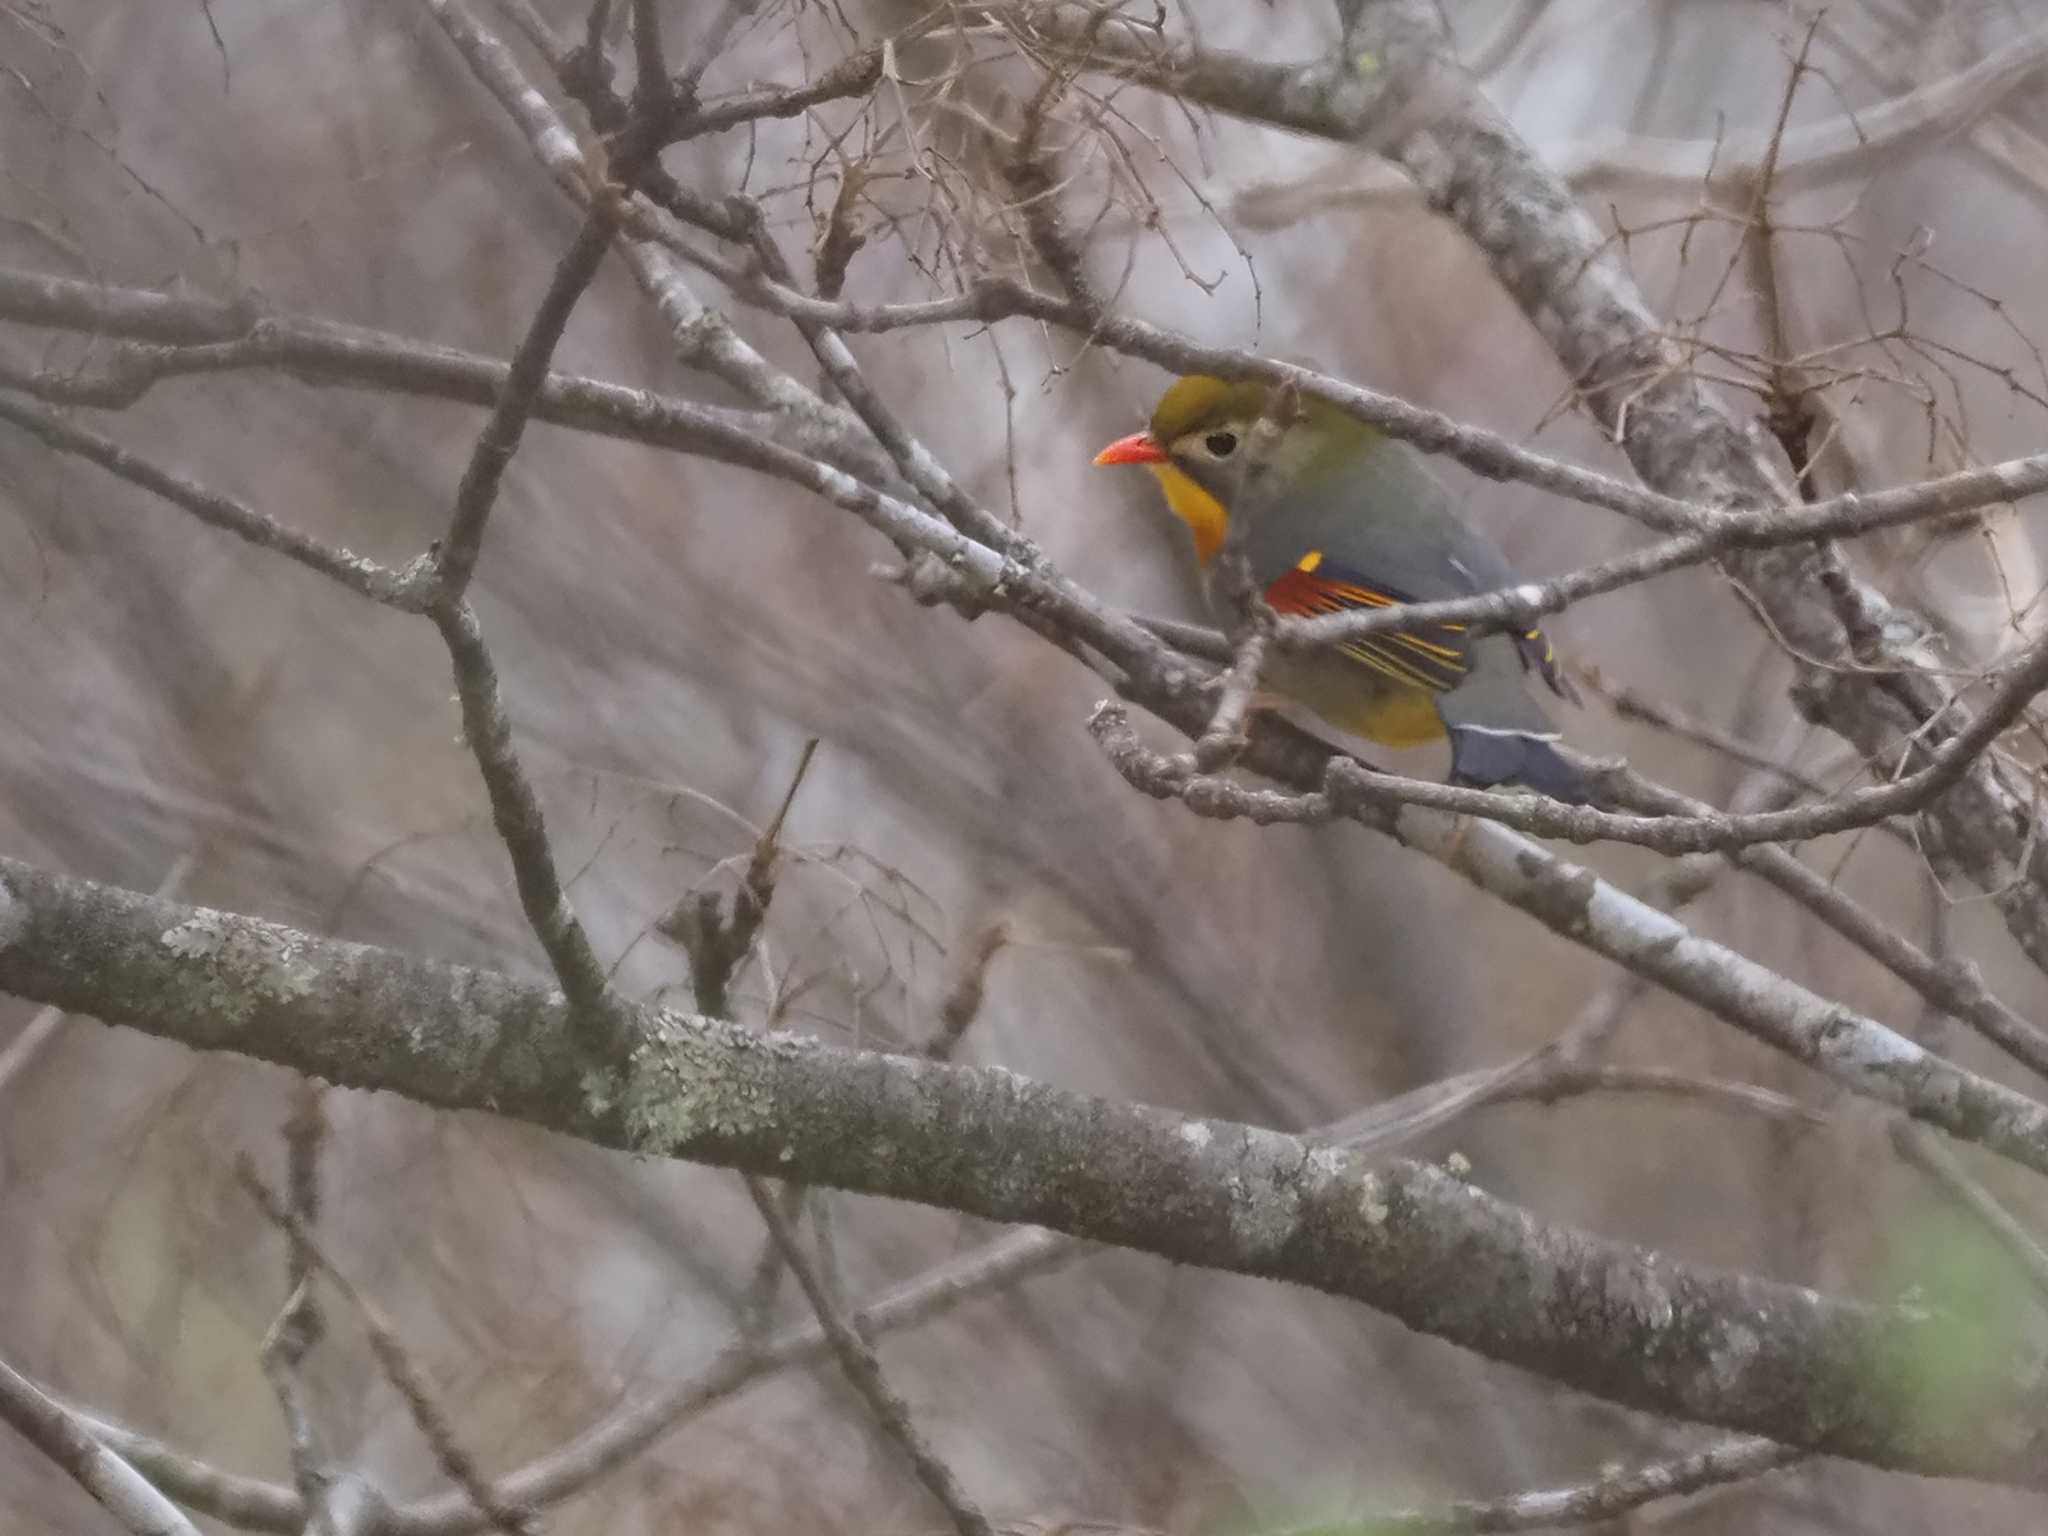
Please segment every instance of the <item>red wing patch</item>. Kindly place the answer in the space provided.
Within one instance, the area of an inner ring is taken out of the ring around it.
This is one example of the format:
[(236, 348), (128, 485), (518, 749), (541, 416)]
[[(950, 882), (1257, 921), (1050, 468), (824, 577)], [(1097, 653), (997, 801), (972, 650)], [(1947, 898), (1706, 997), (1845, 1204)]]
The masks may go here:
[[(1438, 624), (1422, 626), (1416, 633), (1375, 635), (1338, 648), (1342, 653), (1400, 684), (1442, 692), (1456, 687), (1468, 669), (1468, 643), (1463, 636), (1463, 626)], [(1329, 564), (1313, 551), (1296, 568), (1283, 574), (1266, 588), (1265, 600), (1277, 613), (1301, 617), (1390, 606), (1408, 599), (1363, 583), (1353, 573)]]
[[(1470, 655), (1464, 624), (1430, 624), (1413, 633), (1375, 636), (1339, 648), (1343, 653), (1398, 682), (1439, 691), (1454, 689), (1469, 671)], [(1375, 586), (1355, 571), (1329, 561), (1318, 551), (1310, 551), (1296, 566), (1270, 584), (1264, 596), (1269, 605), (1281, 614), (1306, 617), (1336, 612), (1384, 607), (1415, 600), (1389, 588)], [(1512, 636), (1524, 668), (1536, 670), (1555, 694), (1577, 703), (1576, 693), (1562, 671), (1549, 640), (1539, 628)]]

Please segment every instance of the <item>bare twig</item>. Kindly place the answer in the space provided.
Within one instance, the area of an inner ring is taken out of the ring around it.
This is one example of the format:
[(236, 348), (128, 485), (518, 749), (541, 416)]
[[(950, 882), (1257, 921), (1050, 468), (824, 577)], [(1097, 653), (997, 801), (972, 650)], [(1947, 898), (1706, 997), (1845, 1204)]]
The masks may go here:
[(630, 1046), (627, 1028), (602, 966), (564, 892), (546, 829), (541, 804), (514, 750), (495, 667), (468, 603), (436, 601), (432, 615), (451, 656), (466, 741), (477, 763), (491, 803), (494, 825), (510, 856), (521, 905), (581, 1023), (594, 1059), (614, 1061)]
[[(1888, 782), (1847, 791), (1819, 804), (1748, 814), (1717, 812), (1645, 816), (1563, 804), (1540, 797), (1408, 779), (1362, 769), (1343, 757), (1330, 763), (1327, 787), (1347, 802), (1388, 807), (1409, 806), (1482, 817), (1526, 833), (1580, 842), (1619, 841), (1671, 854), (1735, 850), (1764, 843), (1801, 841), (1861, 827), (1926, 808), (1967, 774), (1980, 755), (2016, 721), (2048, 683), (2048, 635), (2032, 644), (1965, 728), (1928, 754), (1926, 766)], [(1259, 821), (1322, 822), (1346, 809), (1323, 790), (1290, 797), (1261, 792), (1212, 797), (1212, 782), (1197, 774), (1190, 758), (1176, 785), (1148, 770), (1146, 790), (1211, 806), (1217, 814), (1241, 814)], [(1097, 716), (1097, 732), (1121, 730), (1119, 718)]]
[[(784, 1331), (757, 1345), (743, 1342), (722, 1352), (706, 1369), (663, 1385), (653, 1396), (631, 1402), (536, 1460), (496, 1481), (499, 1501), (512, 1506), (540, 1506), (571, 1497), (689, 1418), (782, 1370), (819, 1363), (831, 1353), (820, 1326), (813, 1322)], [(1094, 1251), (1090, 1245), (1049, 1232), (1025, 1229), (919, 1275), (870, 1303), (855, 1315), (855, 1324), (866, 1338), (922, 1325), (961, 1305), (1003, 1290)], [(222, 1472), (149, 1436), (74, 1409), (69, 1411), (94, 1435), (178, 1498), (215, 1518), (239, 1527), (298, 1536), (306, 1524), (305, 1507), (288, 1487)], [(381, 1529), (395, 1536), (471, 1536), (490, 1522), (459, 1489), (391, 1511)]]
[(1286, 1527), (1271, 1536), (1337, 1536), (1341, 1533), (1378, 1536), (1463, 1536), (1467, 1533), (1513, 1532), (1597, 1524), (1620, 1519), (1650, 1503), (1741, 1482), (1801, 1461), (1806, 1453), (1765, 1439), (1739, 1436), (1685, 1457), (1613, 1470), (1581, 1485), (1523, 1493), (1495, 1500), (1461, 1500), (1435, 1508), (1368, 1514), (1342, 1524)]
[[(2009, 1147), (2019, 1160), (2048, 1172), (2048, 1106), (1957, 1067), (1880, 1024), (1729, 951), (1718, 951), (1710, 967), (1697, 966), (1688, 950), (1703, 943), (1672, 918), (1595, 883), (1590, 873), (1554, 860), (1522, 842), (1494, 845), (1479, 839), (1479, 827), (1444, 828), (1436, 840), (1447, 863), (1490, 889), (1520, 892), (1521, 904), (1557, 931), (1571, 934), (1635, 971), (1864, 1095), (1904, 1106), (1911, 1115), (1980, 1142), (1988, 1124), (2020, 1135)], [(1191, 763), (1148, 752), (1131, 729), (1119, 705), (1101, 704), (1089, 728), (1117, 770), (1136, 788), (1155, 797), (1182, 799), (1196, 814), (1247, 819), (1259, 824), (1315, 822), (1356, 814), (1376, 803), (1370, 796), (1353, 797), (1353, 784), (1374, 778), (1348, 759), (1331, 758), (1326, 778), (1332, 789), (1299, 793), (1248, 789), (1224, 778), (1194, 774)], [(1601, 909), (1617, 915), (1625, 907), (1631, 941), (1606, 945), (1590, 920)], [(1411, 827), (1406, 837), (1414, 847), (1426, 841)]]
[[(756, 1346), (743, 1342), (727, 1350), (701, 1372), (665, 1386), (653, 1397), (628, 1405), (570, 1441), (500, 1481), (500, 1496), (526, 1504), (548, 1504), (569, 1496), (631, 1457), (676, 1425), (775, 1371), (825, 1361), (833, 1352), (820, 1323), (791, 1328)], [(968, 1301), (995, 1293), (1094, 1251), (1090, 1246), (1050, 1232), (1029, 1230), (1015, 1233), (903, 1285), (850, 1317), (850, 1323), (864, 1339), (920, 1324)], [(468, 1536), (479, 1527), (473, 1512), (457, 1497), (441, 1497), (413, 1505), (394, 1518), (392, 1536)]]
[(67, 1409), (88, 1432), (174, 1498), (201, 1513), (238, 1528), (280, 1533), (284, 1536), (299, 1536), (309, 1521), (308, 1507), (292, 1486), (230, 1473), (127, 1427), (72, 1405)]
[(409, 612), (423, 611), (428, 586), (415, 572), (394, 570), (310, 538), (241, 503), (160, 468), (106, 438), (76, 426), (42, 406), (0, 393), (0, 418), (26, 429), (56, 449), (82, 457), (184, 509), (205, 523), (280, 554), (371, 599)]
[(312, 1420), (298, 1372), (300, 1349), (296, 1320), (305, 1304), (305, 1281), (293, 1289), (259, 1344), (259, 1362), (275, 1396), (285, 1428), (288, 1454), (301, 1504), (308, 1512), (307, 1526), (319, 1536), (339, 1536), (325, 1512), (330, 1475)]
[(999, 920), (984, 924), (969, 941), (958, 972), (939, 1009), (939, 1025), (919, 1048), (921, 1054), (935, 1060), (950, 1060), (963, 1037), (979, 1015), (986, 993), (988, 970), (997, 953), (1012, 940), (1008, 924)]
[(0, 1418), (63, 1470), (133, 1536), (199, 1536), (189, 1519), (140, 1473), (93, 1435), (89, 1427), (6, 1362), (0, 1362)]
[(597, 198), (569, 252), (562, 259), (522, 343), (511, 359), (506, 380), (490, 419), (478, 441), (458, 488), (453, 516), (438, 553), (439, 602), (450, 607), (462, 599), (480, 555), (485, 529), (507, 467), (518, 447), (548, 374), (551, 358), (577, 302), (593, 280), (613, 238), (617, 224), (603, 198)]
[[(1789, 193), (1826, 187), (1866, 174), (1920, 145), (1929, 145), (1991, 112), (2048, 64), (2048, 37), (2035, 30), (2019, 36), (1971, 66), (1854, 113), (1803, 126), (1786, 134), (1777, 155), (1779, 185)], [(1729, 144), (1718, 140), (1663, 138), (1615, 130), (1578, 140), (1537, 146), (1544, 162), (1581, 192), (1695, 193), (1719, 181), (1743, 176), (1771, 152), (1770, 141)], [(1296, 181), (1262, 183), (1246, 188), (1235, 203), (1238, 213), (1257, 228), (1291, 223), (1308, 213), (1325, 213), (1382, 199), (1399, 184), (1348, 168), (1340, 179), (1324, 174)]]
[(298, 1212), (278, 1200), (245, 1157), (237, 1165), (237, 1176), (267, 1216), (318, 1273), (330, 1281), (362, 1320), (372, 1351), (391, 1384), (396, 1388), (443, 1470), (503, 1536), (535, 1536), (531, 1513), (501, 1499), (458, 1440), (427, 1384), (388, 1321), (332, 1261), (302, 1221)]
[[(765, 361), (721, 316), (697, 302), (681, 278), (673, 259), (654, 239), (660, 232), (643, 197), (616, 187), (599, 164), (581, 148), (576, 135), (525, 77), (508, 47), (475, 20), (460, 0), (425, 0), (431, 12), (477, 78), (522, 131), (540, 164), (579, 207), (590, 208), (592, 197), (603, 196), (613, 217), (625, 220), (631, 235), (623, 247), (627, 266), (668, 322), (682, 360), (711, 370), (758, 404), (790, 417), (789, 430), (834, 447), (827, 457), (872, 462), (872, 446), (862, 441), (858, 423), (842, 408), (829, 404)], [(627, 107), (610, 94), (602, 79), (575, 71), (565, 50), (549, 50), (557, 70), (579, 90), (601, 132), (626, 130)], [(650, 161), (644, 168), (644, 191), (658, 195), (681, 191)]]
[(1738, 735), (1692, 717), (1641, 688), (1618, 682), (1593, 667), (1578, 667), (1572, 672), (1581, 689), (1606, 702), (1620, 719), (1638, 723), (1705, 748), (1757, 772), (1769, 774), (1786, 785), (1812, 795), (1825, 796), (1833, 791), (1821, 780), (1774, 758)]
[(785, 1263), (802, 1288), (845, 1375), (864, 1398), (889, 1437), (899, 1445), (919, 1479), (947, 1513), (959, 1536), (994, 1536), (990, 1522), (968, 1496), (950, 1467), (935, 1453), (911, 1420), (909, 1408), (884, 1378), (877, 1357), (849, 1319), (842, 1315), (765, 1181), (750, 1177), (745, 1184)]
[[(1838, 883), (1807, 867), (1794, 854), (1781, 848), (1758, 846), (1733, 850), (1728, 855), (1736, 865), (1755, 874), (1810, 911), (1918, 992), (1930, 1006), (1963, 1020), (2037, 1074), (2048, 1075), (2048, 1035), (1992, 993), (1976, 967), (1965, 960), (1939, 958), (1924, 951), (1840, 889)], [(1608, 791), (1628, 804), (1683, 813), (1701, 810), (1700, 804), (1628, 771), (1608, 776)]]
[(806, 740), (779, 807), (757, 841), (728, 908), (722, 911), (715, 890), (684, 896), (654, 923), (657, 930), (681, 945), (690, 958), (692, 991), (699, 1011), (711, 1017), (729, 1018), (729, 986), (735, 972), (751, 950), (773, 897), (781, 852), (781, 830), (820, 744), (816, 737)]
[[(1637, 970), (1623, 970), (1582, 1006), (1575, 1018), (1555, 1039), (1506, 1062), (1427, 1085), (1366, 1108), (1335, 1123), (1325, 1134), (1353, 1149), (1376, 1152), (1400, 1147), (1488, 1103), (1541, 1096), (1547, 1083), (1592, 1087), (1602, 1070), (1597, 1064), (1628, 1012), (1650, 988), (1651, 981)], [(1675, 917), (1703, 897), (1730, 868), (1729, 862), (1712, 855), (1689, 855), (1662, 865), (1645, 883), (1640, 896), (1645, 904)], [(1719, 1084), (1735, 1093), (1706, 1095), (1743, 1108), (1803, 1122), (1811, 1110), (1748, 1085)], [(1739, 807), (1783, 791), (1759, 774), (1737, 789), (1734, 799)], [(1658, 1091), (1651, 1083), (1636, 1077), (1616, 1088)]]
[[(321, 1207), (319, 1174), (320, 1156), (327, 1129), (320, 1087), (308, 1079), (294, 1085), (292, 1107), (282, 1130), (287, 1150), (287, 1201), (295, 1219), (294, 1233), (310, 1232), (318, 1221)], [(294, 1367), (321, 1339), (325, 1322), (310, 1284), (314, 1265), (302, 1238), (293, 1234), (288, 1240), (287, 1304), (274, 1325), (278, 1335), (277, 1347), (281, 1358)]]
[(1895, 1149), (1907, 1161), (1924, 1172), (1984, 1226), (2019, 1265), (2036, 1292), (2037, 1299), (2048, 1300), (2048, 1256), (2039, 1239), (1977, 1181), (1940, 1139), (1903, 1119), (1891, 1126), (1891, 1140)]

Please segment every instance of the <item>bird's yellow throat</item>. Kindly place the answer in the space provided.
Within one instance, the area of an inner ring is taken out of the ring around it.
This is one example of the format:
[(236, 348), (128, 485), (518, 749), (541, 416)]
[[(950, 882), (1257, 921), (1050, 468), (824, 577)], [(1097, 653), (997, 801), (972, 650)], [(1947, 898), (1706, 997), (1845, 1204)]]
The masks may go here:
[(1144, 465), (1159, 482), (1170, 508), (1191, 530), (1199, 562), (1206, 566), (1221, 548), (1227, 533), (1227, 510), (1197, 482), (1169, 461)]

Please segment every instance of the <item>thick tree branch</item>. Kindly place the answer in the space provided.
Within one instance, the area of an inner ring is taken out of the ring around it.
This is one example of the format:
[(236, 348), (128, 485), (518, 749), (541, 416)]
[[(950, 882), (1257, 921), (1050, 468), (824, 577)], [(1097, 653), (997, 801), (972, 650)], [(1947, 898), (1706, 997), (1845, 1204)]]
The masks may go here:
[(716, 1022), (636, 1009), (640, 1043), (620, 1074), (591, 1074), (560, 999), (508, 977), (321, 939), (276, 925), (110, 889), (0, 859), (0, 988), (208, 1049), (247, 1053), (349, 1086), (389, 1089), (434, 1105), (489, 1109), (604, 1144), (935, 1204), (999, 1220), (1031, 1222), (1189, 1262), (1299, 1283), (1368, 1302), (1418, 1329), (1620, 1402), (1881, 1464), (2041, 1484), (2048, 1387), (2043, 1360), (2019, 1347), (1979, 1384), (1983, 1412), (1935, 1415), (1917, 1411), (1911, 1341), (1936, 1323), (1923, 1315), (1834, 1301), (1805, 1289), (1685, 1265), (1532, 1218), (1432, 1168), (1400, 1161), (1375, 1169), (1343, 1150), (1256, 1128), (1090, 1098), (1002, 1073), (751, 1034)]

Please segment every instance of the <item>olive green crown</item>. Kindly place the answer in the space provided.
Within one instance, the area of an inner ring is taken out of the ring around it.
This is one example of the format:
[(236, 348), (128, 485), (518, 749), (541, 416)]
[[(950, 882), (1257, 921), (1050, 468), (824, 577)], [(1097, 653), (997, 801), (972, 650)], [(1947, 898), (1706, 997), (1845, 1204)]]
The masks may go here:
[(1168, 446), (1187, 434), (1212, 425), (1256, 420), (1264, 413), (1269, 396), (1269, 385), (1255, 381), (1232, 383), (1209, 375), (1192, 375), (1178, 379), (1161, 398), (1151, 418), (1150, 433), (1156, 442)]

